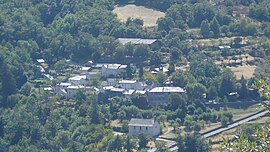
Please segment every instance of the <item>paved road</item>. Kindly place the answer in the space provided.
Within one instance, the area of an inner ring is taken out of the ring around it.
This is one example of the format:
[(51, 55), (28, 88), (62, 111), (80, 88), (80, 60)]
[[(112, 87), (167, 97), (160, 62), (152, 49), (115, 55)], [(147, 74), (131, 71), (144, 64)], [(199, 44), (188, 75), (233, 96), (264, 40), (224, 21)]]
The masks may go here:
[(231, 129), (235, 127), (239, 126), (239, 125), (244, 123), (258, 118), (265, 115), (270, 111), (267, 110), (265, 111), (263, 111), (255, 115), (251, 116), (239, 121), (237, 121), (233, 123), (223, 127), (219, 129), (215, 130), (211, 132), (205, 133), (207, 134), (202, 134), (203, 139), (204, 138), (207, 138), (215, 135), (220, 133)]

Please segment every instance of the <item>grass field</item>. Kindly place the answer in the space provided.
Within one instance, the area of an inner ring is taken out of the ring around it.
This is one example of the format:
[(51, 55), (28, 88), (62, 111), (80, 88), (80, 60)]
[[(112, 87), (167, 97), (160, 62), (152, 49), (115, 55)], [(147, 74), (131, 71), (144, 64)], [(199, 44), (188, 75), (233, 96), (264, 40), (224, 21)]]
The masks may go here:
[(238, 80), (241, 79), (242, 75), (243, 75), (245, 79), (249, 79), (253, 77), (254, 77), (254, 75), (256, 67), (255, 65), (245, 65), (241, 66), (233, 67), (229, 67), (234, 73), (234, 74)]
[(157, 22), (158, 18), (166, 16), (165, 15), (165, 13), (151, 9), (142, 6), (138, 6), (131, 4), (130, 5), (120, 6), (114, 7), (116, 8), (112, 11), (117, 14), (117, 18), (122, 21), (126, 21), (129, 17), (134, 18), (138, 18), (143, 20), (144, 22), (144, 26), (147, 27), (156, 26), (156, 20)]
[(242, 118), (255, 113), (261, 110), (263, 110), (263, 106), (262, 108), (259, 104), (254, 104), (256, 105), (253, 105), (249, 107), (246, 109), (242, 109), (228, 108), (227, 111), (231, 112), (233, 115), (233, 120), (241, 119)]

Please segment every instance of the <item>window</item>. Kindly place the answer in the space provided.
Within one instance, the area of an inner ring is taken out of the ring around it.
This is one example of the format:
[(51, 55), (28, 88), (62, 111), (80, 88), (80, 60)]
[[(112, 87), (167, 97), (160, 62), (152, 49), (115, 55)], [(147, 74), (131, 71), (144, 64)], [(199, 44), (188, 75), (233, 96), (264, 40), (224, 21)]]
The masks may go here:
[(140, 131), (142, 129), (140, 125)]
[(146, 127), (146, 130), (148, 130), (148, 127)]
[(136, 130), (136, 127), (134, 125), (134, 130)]

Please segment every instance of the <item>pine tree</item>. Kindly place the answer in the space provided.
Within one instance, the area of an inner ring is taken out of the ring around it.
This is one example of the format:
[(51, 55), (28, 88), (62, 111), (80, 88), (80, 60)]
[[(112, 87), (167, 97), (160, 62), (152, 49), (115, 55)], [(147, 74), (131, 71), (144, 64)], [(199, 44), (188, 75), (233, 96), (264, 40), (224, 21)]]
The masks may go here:
[(143, 65), (140, 65), (139, 72), (139, 77), (142, 81), (144, 73), (143, 69)]
[(201, 33), (204, 38), (210, 37), (209, 36), (210, 29), (208, 20), (203, 20), (200, 27)]
[(246, 83), (246, 81), (242, 75), (240, 82), (241, 82), (241, 86), (239, 94), (240, 94), (240, 98), (243, 99), (249, 98), (248, 97), (248, 91)]
[(127, 78), (130, 79), (132, 78), (132, 72), (130, 64), (127, 64), (126, 73)]
[(213, 18), (213, 19), (210, 24), (210, 30), (213, 31), (214, 35), (215, 38), (219, 37), (220, 33), (220, 26), (216, 18)]
[(0, 137), (3, 137), (4, 135), (4, 129), (3, 118), (1, 116), (0, 123)]
[(132, 152), (132, 148), (134, 147), (132, 144), (131, 139), (130, 141), (130, 136), (128, 135), (126, 140), (126, 144), (125, 149), (126, 147), (127, 152)]
[(92, 110), (90, 115), (91, 117), (91, 123), (94, 124), (100, 124), (101, 123), (100, 116), (98, 108), (97, 100), (95, 99), (93, 99), (92, 102), (91, 107), (92, 105)]

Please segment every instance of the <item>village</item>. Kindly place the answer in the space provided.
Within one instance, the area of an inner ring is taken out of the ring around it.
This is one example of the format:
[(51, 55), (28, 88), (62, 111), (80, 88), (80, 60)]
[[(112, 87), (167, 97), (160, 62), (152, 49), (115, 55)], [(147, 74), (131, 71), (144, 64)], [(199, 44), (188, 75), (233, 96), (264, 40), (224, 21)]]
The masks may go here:
[[(50, 74), (48, 65), (44, 59), (37, 59), (37, 64), (40, 68), (44, 78), (50, 81), (53, 81), (55, 76), (58, 77), (58, 81), (51, 86), (44, 86), (43, 89), (45, 93), (48, 97), (57, 96), (62, 99), (67, 101), (63, 103), (59, 103), (59, 106), (71, 105), (75, 104), (72, 99), (76, 96), (78, 92), (82, 92), (86, 94), (90, 94), (96, 96), (98, 100), (110, 102), (111, 98), (118, 97), (130, 100), (136, 96), (138, 96), (147, 103), (146, 107), (165, 107), (171, 104), (171, 96), (175, 94), (182, 95), (186, 95), (186, 90), (178, 86), (174, 86), (170, 76), (161, 85), (151, 79), (136, 77), (132, 79), (127, 78), (127, 73), (131, 71), (130, 65), (115, 63), (94, 63), (93, 61), (89, 61), (83, 64), (74, 62), (70, 60), (64, 60), (61, 66), (66, 67), (57, 71), (62, 73), (57, 73), (53, 76)], [(129, 120), (128, 125), (128, 135), (138, 136), (142, 133), (154, 138), (158, 141), (165, 142), (167, 147), (172, 151), (177, 150), (176, 142), (170, 138), (168, 138), (173, 130), (172, 127), (164, 128), (163, 129), (167, 130), (163, 135), (161, 126), (155, 118), (143, 119), (135, 117)], [(160, 41), (156, 39), (119, 38), (118, 40), (122, 45), (129, 44), (137, 45), (140, 44), (148, 45), (153, 51), (159, 49), (162, 45)], [(142, 71), (154, 75), (160, 73), (167, 75), (169, 71), (167, 64), (159, 64), (161, 65), (149, 67), (143, 67), (149, 71)], [(213, 105), (213, 107), (218, 104), (224, 105), (216, 100), (206, 100), (206, 93), (202, 93), (201, 95), (206, 105)], [(233, 105), (239, 96), (238, 92), (230, 92), (228, 96)], [(231, 45), (220, 45), (215, 48), (222, 52), (231, 50)], [(217, 59), (216, 65), (223, 66), (227, 64), (231, 65), (230, 61), (223, 61), (226, 59)], [(174, 69), (187, 70), (188, 65), (181, 67), (177, 67)], [(191, 45), (205, 45), (198, 42), (195, 43), (191, 40), (186, 43), (194, 43)], [(247, 61), (247, 57), (243, 56), (242, 58), (246, 58), (245, 63), (252, 61), (253, 57)], [(259, 115), (248, 121), (258, 118), (264, 115)], [(255, 90), (249, 87), (250, 94)], [(64, 81), (59, 81), (59, 74), (61, 78)], [(115, 133), (121, 135), (121, 132), (117, 132), (119, 129)], [(155, 146), (151, 150), (155, 151), (156, 150)], [(241, 66), (244, 61), (241, 58)], [(249, 103), (253, 104), (254, 100)], [(268, 113), (263, 111), (263, 114)], [(236, 104), (241, 105), (241, 103), (237, 103)], [(143, 102), (138, 104), (144, 104)], [(251, 76), (247, 75), (249, 77), (253, 77)]]

